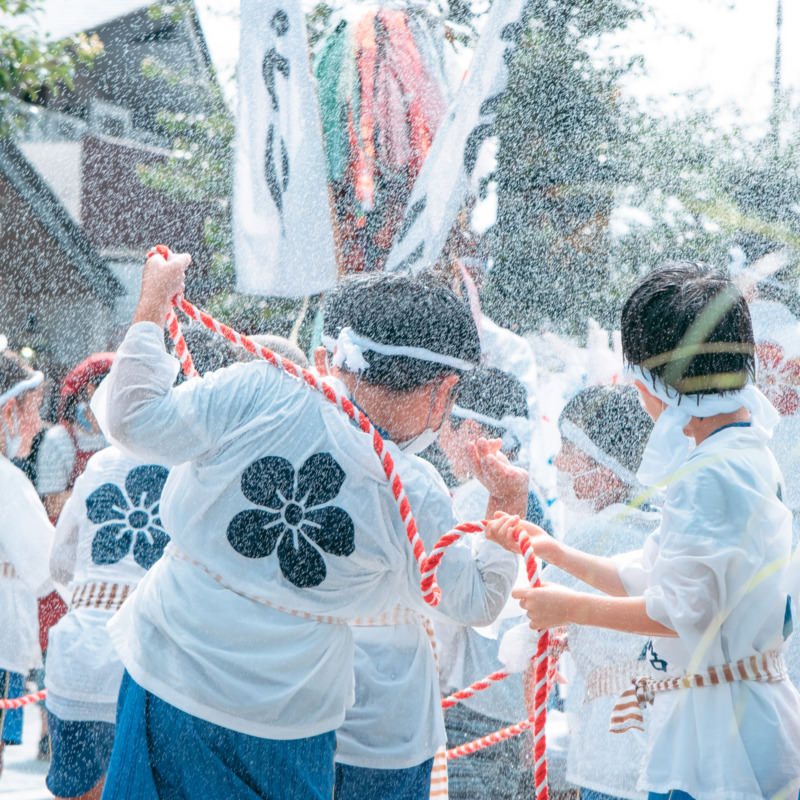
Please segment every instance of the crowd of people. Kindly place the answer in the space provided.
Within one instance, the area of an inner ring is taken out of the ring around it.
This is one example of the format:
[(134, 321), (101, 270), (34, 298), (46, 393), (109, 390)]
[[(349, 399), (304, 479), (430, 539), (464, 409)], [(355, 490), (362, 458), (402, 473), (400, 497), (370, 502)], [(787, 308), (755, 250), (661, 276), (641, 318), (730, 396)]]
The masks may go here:
[[(531, 666), (539, 629), (557, 630), (564, 647), (550, 694), (551, 797), (599, 800), (749, 800), (800, 796), (800, 703), (792, 654), (800, 565), (793, 558), (794, 447), (786, 409), (759, 390), (755, 345), (776, 333), (792, 341), (792, 322), (767, 309), (756, 282), (741, 288), (720, 270), (688, 262), (668, 263), (641, 279), (624, 304), (620, 324), (625, 377), (610, 384), (574, 386), (560, 404), (555, 452), (543, 448), (534, 356), (526, 341), (481, 316), (438, 277), (372, 273), (345, 279), (325, 297), (321, 345), (307, 355), (280, 336), (261, 337), (260, 343), (313, 373), (304, 381), (196, 326), (185, 331), (198, 376), (184, 379), (163, 328), (173, 298), (182, 293), (190, 256), (168, 253), (149, 257), (133, 322), (116, 353), (93, 353), (60, 383), (56, 422), (44, 429), (40, 414), (46, 378), (9, 349), (0, 354), (0, 493), (0, 584), (6, 620), (0, 640), (2, 698), (22, 696), (30, 670), (47, 689), (42, 731), (48, 788), (57, 798), (243, 798), (351, 800), (533, 798), (537, 783), (530, 734), (512, 737), (472, 755), (445, 761), (446, 751), (528, 718), (535, 702)], [(460, 522), (480, 522), (484, 530), (450, 544), (435, 575), (441, 597), (435, 607), (424, 601), (417, 558)], [(441, 699), (499, 670), (510, 676), (443, 711)], [(544, 565), (541, 587), (531, 588), (519, 550), (523, 533)], [(2, 743), (20, 742), (22, 709), (1, 711)]]

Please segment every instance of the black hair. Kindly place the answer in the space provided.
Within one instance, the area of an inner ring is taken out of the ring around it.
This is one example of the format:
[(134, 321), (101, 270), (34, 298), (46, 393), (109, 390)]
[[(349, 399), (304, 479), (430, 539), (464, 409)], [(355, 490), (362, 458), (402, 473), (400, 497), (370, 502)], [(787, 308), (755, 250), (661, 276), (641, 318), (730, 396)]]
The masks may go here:
[[(216, 334), (199, 324), (193, 324), (183, 329), (186, 343), (196, 369), (201, 376), (243, 360), (242, 356), (245, 352), (220, 335)], [(180, 371), (179, 376), (179, 382), (185, 379)]]
[(21, 382), (29, 378), (33, 375), (33, 371), (17, 354), (10, 350), (5, 350), (0, 355), (0, 396)]
[(623, 306), (621, 325), (623, 356), (628, 363), (648, 369), (653, 375), (682, 394), (717, 394), (742, 388), (755, 374), (754, 341), (749, 311), (745, 300), (738, 288), (722, 273), (698, 263), (680, 261), (666, 263), (642, 279), (633, 290)]
[[(515, 375), (496, 368), (480, 368), (463, 375), (456, 388), (456, 404), (465, 409), (500, 420), (505, 416), (528, 417), (527, 389)], [(488, 438), (501, 438), (505, 432), (503, 428), (480, 423)], [(464, 418), (455, 415), (451, 415), (448, 423), (457, 430)]]
[[(351, 327), (355, 333), (382, 344), (397, 346), (421, 347), (436, 353), (464, 360), (477, 365), (480, 359), (480, 342), (476, 326), (469, 310), (447, 285), (431, 277), (416, 277), (387, 273), (372, 273), (345, 279), (325, 298), (323, 333), (335, 339), (344, 327)], [(386, 356), (366, 349), (364, 356), (369, 365), (360, 375), (363, 381), (398, 391), (411, 391), (444, 376), (461, 373), (458, 368), (404, 356)]]
[(563, 432), (565, 421), (569, 421), (582, 431), (592, 443), (605, 453), (611, 456), (624, 467), (633, 473), (638, 470), (645, 447), (653, 427), (653, 421), (641, 406), (637, 390), (628, 384), (608, 386), (594, 386), (583, 389), (570, 399), (560, 414), (559, 425), (563, 438), (570, 442), (570, 437)]

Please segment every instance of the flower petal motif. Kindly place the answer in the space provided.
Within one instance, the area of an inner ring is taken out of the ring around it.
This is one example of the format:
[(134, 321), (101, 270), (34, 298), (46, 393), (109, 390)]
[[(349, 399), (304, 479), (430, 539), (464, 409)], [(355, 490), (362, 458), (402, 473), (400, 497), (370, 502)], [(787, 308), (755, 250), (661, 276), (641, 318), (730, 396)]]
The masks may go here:
[(340, 507), (323, 505), (337, 496), (345, 480), (345, 472), (330, 453), (318, 453), (309, 457), (296, 472), (288, 460), (278, 457), (264, 457), (254, 462), (242, 472), (241, 487), (245, 498), (262, 508), (241, 511), (232, 518), (227, 529), (227, 539), (235, 551), (248, 558), (265, 558), (277, 550), (279, 566), (284, 577), (299, 588), (317, 586), (326, 578), (327, 568), (320, 549), (335, 556), (349, 556), (355, 551), (354, 526), (349, 515)]
[(92, 544), (91, 555), (95, 564), (104, 565), (117, 563), (127, 556), (133, 543), (133, 558), (139, 566), (148, 570), (160, 557), (169, 539), (157, 514), (162, 491), (168, 475), (168, 470), (158, 465), (141, 465), (130, 470), (125, 479), (125, 493), (117, 485), (110, 483), (103, 484), (90, 494), (86, 501), (87, 515), (90, 521), (96, 524), (107, 523), (96, 531)]
[(288, 531), (282, 538), (277, 549), (279, 562), (283, 575), (292, 583), (299, 588), (305, 588), (319, 585), (326, 578), (326, 568), (324, 560), (321, 555), (308, 541), (303, 535), (297, 535), (295, 545), (295, 537)]
[(265, 457), (256, 461), (244, 470), (241, 480), (241, 488), (244, 496), (254, 504), (274, 510), (282, 509), (286, 501), (293, 498), (294, 492), (294, 468), (288, 460), (278, 457)]
[(97, 531), (92, 542), (91, 555), (94, 562), (101, 565), (113, 564), (119, 562), (130, 550), (133, 533), (128, 527), (120, 523), (106, 524)]
[(345, 472), (329, 453), (318, 453), (309, 457), (298, 471), (297, 489), (295, 500), (309, 508), (328, 502), (337, 496), (345, 479)]
[(238, 513), (229, 523), (227, 531), (227, 538), (232, 547), (239, 553), (248, 558), (264, 558), (272, 553), (279, 538), (287, 529), (284, 524), (277, 524), (281, 519), (281, 514), (254, 509)]
[(153, 566), (161, 556), (170, 538), (165, 532), (151, 525), (147, 530), (149, 537), (142, 531), (137, 532), (133, 548), (133, 557), (137, 564), (146, 570)]
[(87, 516), (92, 523), (100, 524), (116, 520), (123, 520), (130, 507), (123, 493), (119, 487), (111, 483), (105, 483), (92, 492), (86, 499)]
[(165, 483), (169, 473), (167, 469), (157, 465), (143, 465), (131, 469), (125, 479), (125, 488), (128, 496), (135, 507), (149, 508), (159, 501)]
[(344, 510), (334, 505), (306, 512), (302, 530), (305, 535), (326, 552), (339, 556), (350, 556), (355, 550), (354, 532), (354, 526), (351, 518)]

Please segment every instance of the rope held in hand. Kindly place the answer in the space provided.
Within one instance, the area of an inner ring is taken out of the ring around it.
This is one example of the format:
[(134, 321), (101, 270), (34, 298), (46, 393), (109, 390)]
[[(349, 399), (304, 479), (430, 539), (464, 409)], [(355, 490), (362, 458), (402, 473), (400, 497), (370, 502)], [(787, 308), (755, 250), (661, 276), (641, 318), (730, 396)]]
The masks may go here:
[[(396, 503), (421, 575), (420, 584), (424, 601), (434, 608), (441, 600), (441, 591), (436, 581), (436, 571), (447, 548), (465, 534), (483, 532), (484, 524), (462, 523), (440, 538), (429, 556), (424, 549), (403, 484), (382, 438), (367, 416), (347, 398), (309, 371), (251, 340), (180, 297), (175, 299), (175, 306), (192, 319), (306, 384), (321, 394), (357, 424), (360, 430), (371, 437), (373, 448), (379, 458)], [(534, 727), (534, 740), (536, 800), (548, 800), (545, 728), (549, 665), (549, 631), (541, 631), (534, 660), (536, 688), (534, 711), (527, 721), (485, 738), (488, 746)], [(184, 372), (188, 376), (196, 374), (175, 313), (171, 310), (167, 319), (168, 329)], [(529, 538), (523, 531), (516, 531), (514, 535), (520, 546), (530, 581), (535, 586), (540, 585), (538, 567)], [(166, 260), (170, 253), (166, 246), (160, 245), (153, 249)], [(448, 751), (448, 759), (467, 754)], [(475, 746), (469, 753), (482, 748)]]

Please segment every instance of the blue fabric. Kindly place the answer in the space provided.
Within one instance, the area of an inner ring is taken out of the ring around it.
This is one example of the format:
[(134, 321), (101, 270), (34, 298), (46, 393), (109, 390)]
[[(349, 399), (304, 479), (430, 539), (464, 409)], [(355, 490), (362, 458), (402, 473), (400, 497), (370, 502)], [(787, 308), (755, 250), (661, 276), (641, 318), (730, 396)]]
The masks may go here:
[(579, 800), (620, 800), (620, 798), (593, 790), (584, 788), (579, 788)]
[[(3, 743), (15, 745), (21, 744), (22, 738), (23, 716), (23, 708), (5, 710), (3, 718), (2, 739)], [(0, 698), (2, 698), (4, 691), (7, 698), (12, 699), (25, 695), (24, 686), (24, 678), (21, 673), (11, 672), (0, 669)], [(6, 675), (8, 678), (8, 689), (5, 691)]]
[(106, 800), (177, 800), (189, 797), (195, 800), (234, 798), (238, 800), (331, 800), (334, 782), (335, 732), (294, 740), (273, 740), (245, 735), (205, 721), (181, 711), (143, 689), (125, 671), (120, 691), (117, 713), (117, 733), (102, 797)]
[(427, 800), (430, 795), (430, 784), (433, 759), (430, 759), (415, 767), (404, 769), (374, 769), (357, 767), (336, 763), (336, 774), (334, 800), (414, 800)]
[(84, 794), (94, 787), (107, 770), (114, 742), (115, 728), (113, 723), (94, 721), (66, 721), (47, 711), (48, 727), (52, 745), (52, 756), (46, 781), (47, 787), (56, 797), (68, 798)]
[(648, 796), (648, 800), (695, 800), (689, 794), (679, 790), (671, 790), (670, 792), (664, 793), (660, 793), (650, 792)]

